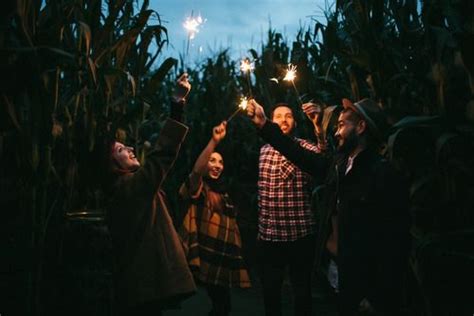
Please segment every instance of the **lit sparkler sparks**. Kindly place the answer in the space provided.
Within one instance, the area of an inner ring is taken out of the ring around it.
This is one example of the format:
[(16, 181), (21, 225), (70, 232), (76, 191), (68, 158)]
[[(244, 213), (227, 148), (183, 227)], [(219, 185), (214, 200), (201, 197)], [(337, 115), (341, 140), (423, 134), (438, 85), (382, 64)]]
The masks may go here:
[(239, 104), (237, 109), (227, 120), (228, 123), (239, 111), (245, 111), (248, 105), (248, 99), (246, 97), (242, 97)]
[(193, 12), (191, 12), (191, 16), (185, 19), (183, 26), (186, 31), (188, 35), (187, 39), (186, 54), (188, 56), (189, 52), (190, 41), (194, 39), (197, 33), (199, 33), (199, 29), (201, 25), (205, 22), (201, 16), (193, 17)]
[(286, 75), (285, 76), (282, 80), (294, 82), (294, 79), (296, 79), (296, 70), (297, 66), (290, 63), (288, 66)]
[(298, 91), (294, 82), (294, 81), (296, 78), (296, 70), (297, 66), (290, 63), (291, 64), (288, 64), (287, 72), (284, 78), (282, 79), (285, 81), (291, 81), (292, 84), (296, 94), (298, 100), (300, 104), (300, 106), (303, 104)]
[(248, 99), (246, 97), (242, 97), (238, 107), (242, 110), (245, 111), (248, 105)]
[(250, 98), (252, 98), (252, 90), (250, 76), (251, 72), (255, 69), (255, 66), (253, 62), (251, 62), (249, 58), (246, 58), (241, 61), (241, 63), (240, 68), (242, 72), (246, 73), (248, 87), (249, 93)]
[(203, 20), (201, 16), (194, 18), (193, 18), (191, 14), (191, 17), (186, 18), (185, 23), (184, 21), (183, 26), (188, 33), (188, 38), (191, 40), (195, 38), (195, 36), (199, 31), (199, 27), (203, 22)]
[(246, 58), (241, 61), (240, 68), (242, 72), (247, 73), (252, 72), (255, 68), (255, 66), (253, 62), (252, 62), (247, 58)]

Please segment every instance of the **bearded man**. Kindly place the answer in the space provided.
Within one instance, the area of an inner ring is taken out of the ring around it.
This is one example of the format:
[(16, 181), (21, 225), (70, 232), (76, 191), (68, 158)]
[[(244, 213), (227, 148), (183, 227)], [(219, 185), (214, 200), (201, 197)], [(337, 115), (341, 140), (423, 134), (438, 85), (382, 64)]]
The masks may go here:
[[(260, 131), (261, 137), (301, 169), (315, 176), (327, 175), (327, 200), (332, 207), (327, 209), (325, 214), (321, 214), (321, 221), (318, 236), (320, 244), (329, 246), (328, 241), (336, 241), (332, 251), (335, 255), (339, 271), (339, 289), (338, 302), (339, 316), (355, 316), (362, 301), (370, 307), (375, 315), (400, 315), (402, 287), (407, 265), (410, 246), (409, 229), (410, 223), (407, 186), (388, 161), (381, 156), (378, 150), (384, 139), (384, 132), (388, 125), (383, 111), (373, 100), (365, 99), (355, 103), (343, 102), (344, 109), (339, 116), (335, 136), (338, 142), (337, 152), (332, 155), (315, 153), (304, 149), (280, 131), (277, 126), (266, 119), (263, 108), (252, 99), (249, 103), (247, 114)], [(321, 250), (327, 247), (317, 247)]]

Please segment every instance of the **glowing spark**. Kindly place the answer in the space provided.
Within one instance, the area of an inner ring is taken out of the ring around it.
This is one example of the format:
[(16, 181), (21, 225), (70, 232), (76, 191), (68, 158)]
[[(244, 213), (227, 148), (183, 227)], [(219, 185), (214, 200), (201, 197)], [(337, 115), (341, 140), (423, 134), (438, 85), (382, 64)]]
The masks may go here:
[(248, 105), (248, 101), (246, 97), (242, 97), (244, 98), (241, 98), (241, 100), (238, 107), (240, 107), (238, 108), (242, 110), (246, 110), (246, 109)]
[(246, 97), (242, 97), (239, 104), (237, 109), (227, 120), (228, 123), (239, 111), (245, 111), (248, 105), (248, 101)]
[(200, 26), (203, 22), (203, 20), (201, 16), (199, 16), (195, 18), (191, 17), (186, 18), (185, 23), (184, 21), (183, 26), (188, 33), (188, 36), (190, 40), (194, 39), (196, 34), (199, 32), (199, 28)]
[(242, 72), (252, 72), (255, 68), (254, 63), (252, 63), (247, 57), (245, 60), (244, 58), (241, 62), (240, 68)]
[(279, 82), (277, 78), (271, 78), (268, 80), (273, 81), (278, 84)]
[(288, 66), (286, 76), (282, 79), (286, 81), (291, 81), (293, 82), (296, 77), (296, 70), (297, 66), (290, 63)]
[(296, 78), (296, 70), (297, 66), (290, 63), (291, 64), (288, 64), (287, 72), (283, 80), (287, 81), (291, 81), (293, 87), (295, 91), (297, 99), (298, 99), (300, 106), (303, 104), (300, 96), (294, 81)]
[(255, 69), (255, 66), (253, 62), (251, 62), (249, 58), (246, 58), (241, 61), (241, 63), (240, 68), (242, 72), (246, 73), (249, 95), (252, 99), (252, 89), (250, 76), (252, 71)]

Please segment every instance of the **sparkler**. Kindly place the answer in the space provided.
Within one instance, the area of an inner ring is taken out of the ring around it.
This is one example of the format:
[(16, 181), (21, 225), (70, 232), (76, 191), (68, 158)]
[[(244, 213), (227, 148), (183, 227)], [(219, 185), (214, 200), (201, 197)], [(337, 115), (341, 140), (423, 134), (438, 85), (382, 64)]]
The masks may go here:
[(245, 111), (247, 107), (248, 103), (248, 99), (246, 97), (242, 97), (239, 104), (237, 109), (227, 120), (228, 123), (239, 111)]
[(252, 62), (247, 58), (246, 58), (241, 61), (241, 63), (240, 68), (243, 73), (246, 73), (248, 87), (249, 93), (250, 98), (253, 98), (251, 84), (250, 76), (251, 72), (255, 69), (254, 63)]
[(300, 104), (301, 107), (303, 104), (298, 91), (294, 82), (294, 81), (296, 78), (296, 70), (297, 66), (290, 63), (291, 64), (288, 64), (287, 72), (284, 78), (282, 79), (285, 81), (291, 81), (292, 84), (296, 94), (298, 100)]
[(198, 17), (194, 18), (193, 16), (193, 12), (191, 12), (191, 16), (185, 19), (183, 26), (188, 34), (187, 42), (186, 55), (188, 55), (189, 51), (190, 41), (195, 38), (196, 34), (199, 32), (199, 28), (200, 26), (204, 21), (200, 15)]

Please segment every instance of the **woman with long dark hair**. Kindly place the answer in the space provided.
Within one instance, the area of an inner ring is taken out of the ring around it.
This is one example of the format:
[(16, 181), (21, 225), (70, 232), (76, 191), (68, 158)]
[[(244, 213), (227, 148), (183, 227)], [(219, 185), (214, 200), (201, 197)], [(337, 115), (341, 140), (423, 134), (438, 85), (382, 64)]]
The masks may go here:
[(183, 201), (187, 211), (180, 232), (187, 249), (187, 259), (192, 272), (198, 283), (204, 285), (212, 302), (212, 309), (209, 315), (228, 315), (231, 308), (230, 287), (247, 288), (251, 286), (249, 276), (241, 254), (241, 238), (236, 219), (237, 212), (230, 198), (222, 178), (222, 173), (224, 169), (224, 162), (221, 154), (214, 150), (226, 134), (226, 121), (221, 124), (213, 128), (213, 133), (209, 142), (198, 158), (189, 177), (180, 189), (180, 196)]

